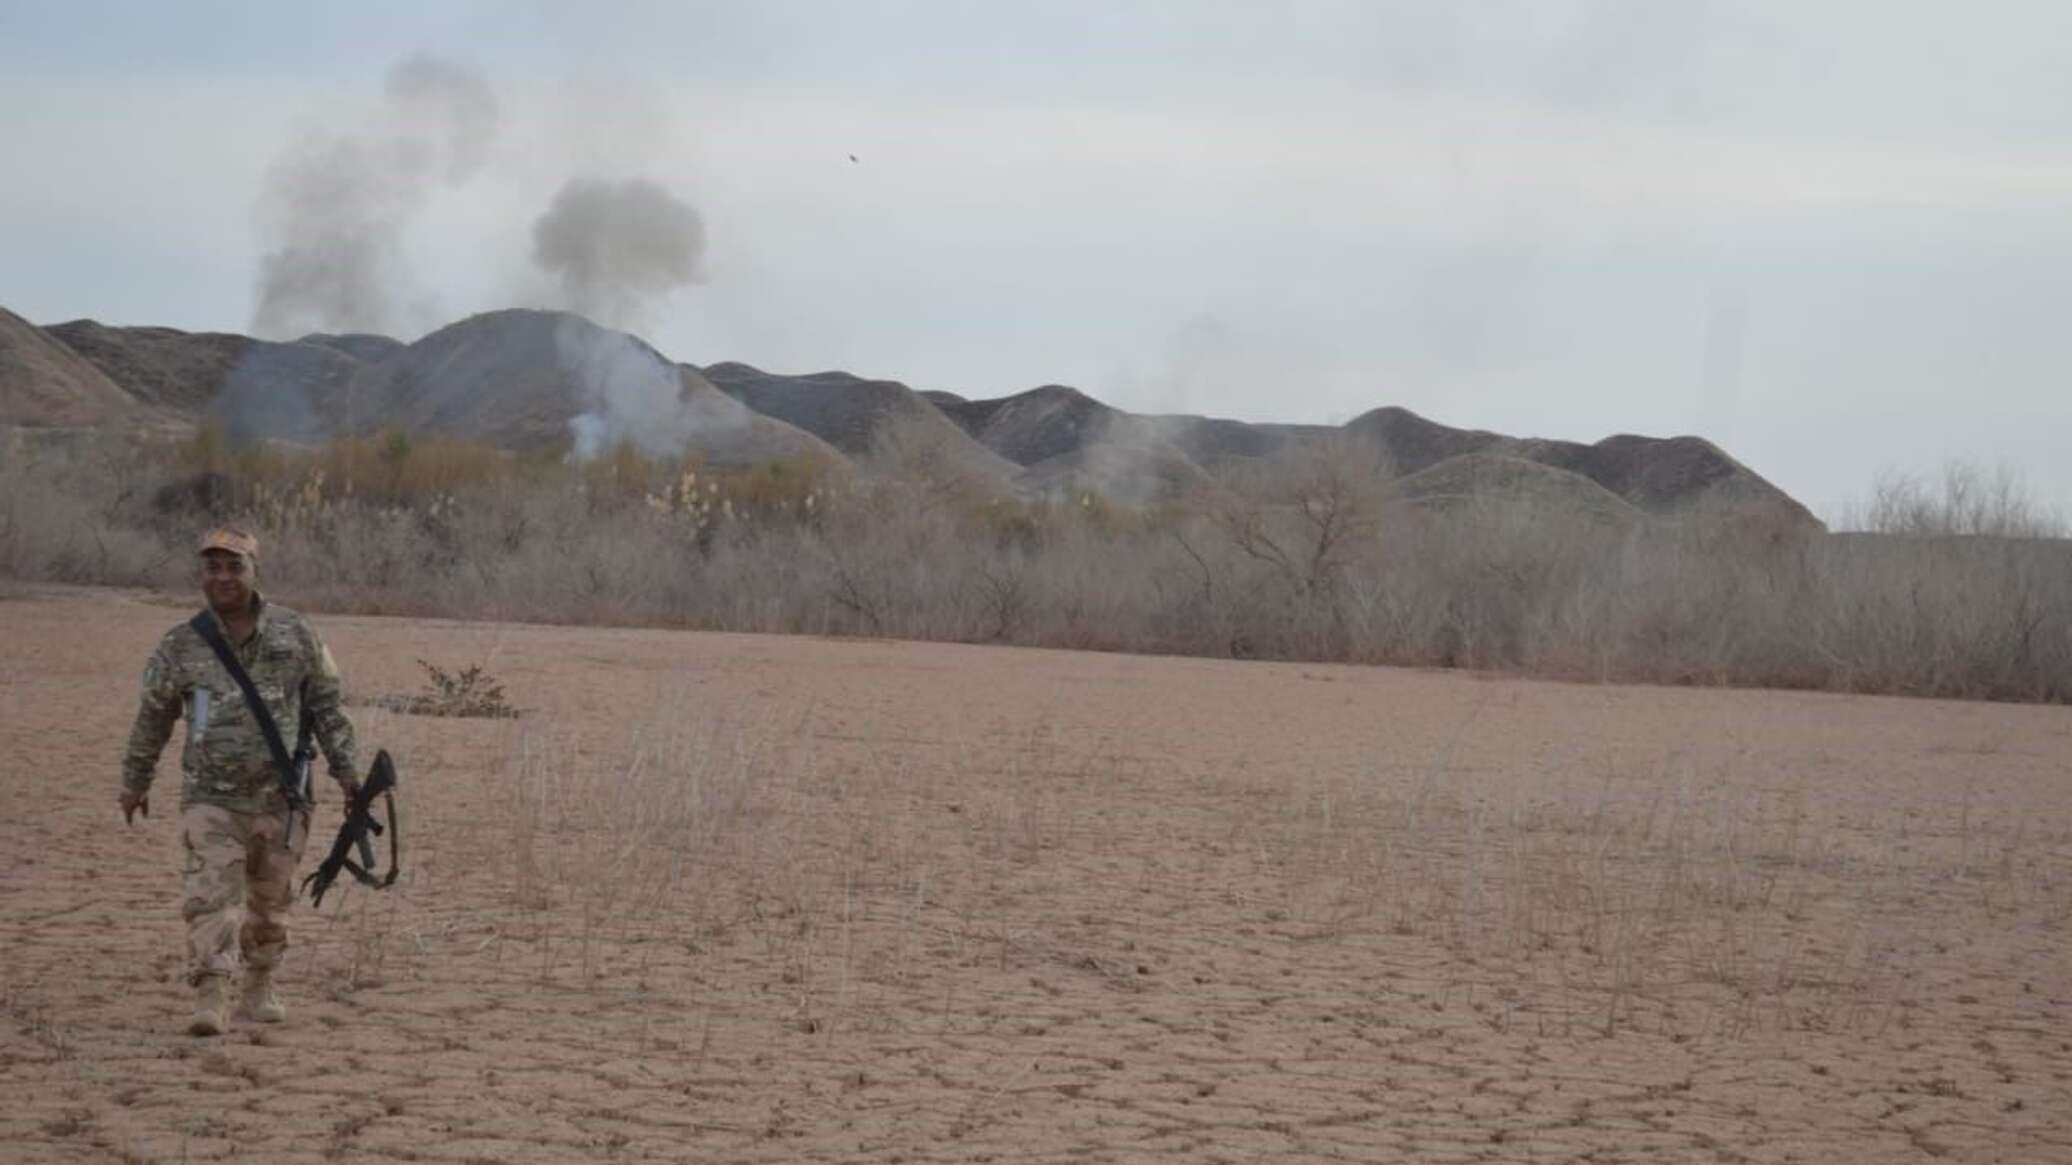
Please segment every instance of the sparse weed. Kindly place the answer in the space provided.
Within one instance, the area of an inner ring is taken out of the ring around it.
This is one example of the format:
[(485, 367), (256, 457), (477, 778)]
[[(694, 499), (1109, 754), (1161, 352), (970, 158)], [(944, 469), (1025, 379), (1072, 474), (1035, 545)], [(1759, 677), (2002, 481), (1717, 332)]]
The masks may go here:
[(425, 690), (415, 695), (389, 698), (379, 701), (382, 706), (406, 715), (471, 718), (516, 719), (522, 713), (508, 702), (502, 683), (488, 674), (482, 665), (474, 664), (452, 671), (420, 659), (417, 664), (427, 673)]
[(1907, 836), (1906, 816), (1896, 812), (1816, 829), (1796, 795), (1736, 790), (1733, 782), (1674, 761), (1653, 774), (1608, 774), (1595, 797), (1572, 786), (1534, 794), (1520, 777), (1475, 778), (1441, 762), (1407, 788), (1346, 779), (1288, 791), (1282, 818), (1263, 837), (1311, 906), (1311, 922), (1337, 934), (1370, 929), (1438, 941), (1463, 968), (1504, 967), (1521, 1006), (1561, 1026), (1609, 1034), (1628, 1028), (1737, 1035), (1761, 1028), (1862, 1029), (1890, 1019), (1893, 985), (1885, 978), (1895, 952), (1930, 935), (1941, 911), (2020, 912), (2046, 926), (2064, 917), (2066, 891), (2052, 851), (2032, 845), (2020, 822), (1983, 824), (1960, 814), (1931, 837)]
[(721, 944), (734, 944), (767, 970), (769, 990), (785, 997), (795, 1030), (816, 1034), (866, 1022), (873, 993), (898, 990), (940, 957), (993, 965), (1045, 949), (1039, 936), (975, 905), (996, 880), (1036, 877), (1058, 839), (1073, 827), (1054, 786), (1090, 769), (1092, 755), (1065, 751), (1040, 730), (1003, 748), (954, 736), (924, 741), (849, 742), (851, 762), (830, 762), (816, 744), (824, 735), (810, 708), (766, 718), (726, 719), (673, 700), (639, 739), (603, 742), (539, 724), (526, 731), (513, 763), (512, 792), (498, 825), (510, 879), (503, 958), (541, 978), (608, 990)]

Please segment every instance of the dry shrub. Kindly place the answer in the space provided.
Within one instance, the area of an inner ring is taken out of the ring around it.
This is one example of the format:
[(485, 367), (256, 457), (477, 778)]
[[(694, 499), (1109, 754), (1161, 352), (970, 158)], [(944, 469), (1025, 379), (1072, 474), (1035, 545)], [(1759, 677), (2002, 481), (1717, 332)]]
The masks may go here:
[(1233, 472), (1175, 504), (1133, 511), (1083, 491), (1044, 499), (1012, 496), (996, 470), (924, 418), (890, 424), (859, 477), (807, 459), (727, 470), (645, 457), (627, 445), (585, 464), (516, 457), (460, 442), (385, 436), (344, 440), (314, 451), (235, 451), (204, 432), (182, 447), (83, 440), (9, 451), (0, 468), (0, 572), (19, 580), (185, 587), (187, 540), (200, 522), (237, 515), (265, 539), (264, 584), (310, 607), (365, 612), (904, 637), (1221, 656), (1501, 668), (1588, 679), (1810, 687), (1969, 698), (2065, 701), (2072, 689), (2072, 541), (2030, 536), (2055, 527), (2004, 480), (1954, 472), (1939, 500), (1914, 487), (1889, 487), (1874, 511), (1889, 530), (1833, 535), (1752, 509), (1689, 513), (1624, 525), (1524, 498), (1490, 498), (1431, 511), (1394, 499), (1374, 455), (1356, 444), (1317, 443)]
[(1876, 483), (1870, 503), (1845, 519), (1845, 526), (1879, 533), (1916, 536), (1980, 536), (2020, 539), (2063, 539), (2068, 532), (2065, 516), (2038, 504), (2028, 494), (2018, 476), (2004, 467), (1990, 474), (1964, 462), (1946, 464), (1939, 482), (1932, 485), (1917, 476), (1887, 473)]
[(439, 436), (414, 436), (392, 428), (376, 434), (336, 439), (310, 455), (301, 466), (304, 478), (332, 484), (335, 497), (360, 498), (379, 506), (407, 506), (515, 476), (521, 464), (510, 454), (482, 444)]
[(0, 463), (0, 573), (22, 580), (131, 586), (165, 585), (184, 578), (191, 561), (178, 551), (191, 545), (192, 529), (171, 540), (152, 526), (150, 506), (160, 450), (145, 442), (85, 431), (38, 447), (14, 449)]
[(449, 671), (420, 658), (417, 663), (427, 674), (424, 689), (417, 694), (384, 701), (385, 705), (402, 714), (442, 717), (503, 719), (517, 719), (521, 713), (509, 704), (502, 683), (487, 673), (483, 665), (475, 664)]

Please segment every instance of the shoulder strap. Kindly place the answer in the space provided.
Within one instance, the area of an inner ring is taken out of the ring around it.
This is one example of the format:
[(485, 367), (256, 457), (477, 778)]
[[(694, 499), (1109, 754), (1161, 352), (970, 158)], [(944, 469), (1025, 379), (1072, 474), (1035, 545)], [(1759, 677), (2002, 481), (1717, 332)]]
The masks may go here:
[[(290, 806), (299, 808), (305, 805), (296, 771), (297, 766), (286, 747), (275, 722), (235, 654), (218, 629), (209, 611), (203, 610), (190, 621), (189, 626), (208, 644), (239, 687), (261, 730), (275, 763), (281, 788)], [(298, 740), (298, 748), (306, 746)]]

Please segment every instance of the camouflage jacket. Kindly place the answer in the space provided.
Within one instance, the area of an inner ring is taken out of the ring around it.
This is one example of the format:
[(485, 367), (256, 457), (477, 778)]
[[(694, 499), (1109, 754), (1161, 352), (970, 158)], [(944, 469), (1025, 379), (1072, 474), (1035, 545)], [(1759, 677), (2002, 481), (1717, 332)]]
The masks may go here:
[[(146, 790), (176, 720), (186, 716), (188, 725), (182, 756), (182, 805), (202, 803), (250, 813), (280, 810), (283, 803), (272, 753), (238, 685), (202, 637), (183, 621), (164, 636), (144, 669), (141, 700), (123, 760), (122, 781), (130, 790)], [(251, 638), (233, 650), (270, 712), (287, 748), (293, 749), (305, 699), (311, 714), (314, 732), (335, 780), (357, 779), (353, 728), (342, 708), (340, 675), (326, 647), (303, 615), (265, 601), (254, 594), (259, 620)]]

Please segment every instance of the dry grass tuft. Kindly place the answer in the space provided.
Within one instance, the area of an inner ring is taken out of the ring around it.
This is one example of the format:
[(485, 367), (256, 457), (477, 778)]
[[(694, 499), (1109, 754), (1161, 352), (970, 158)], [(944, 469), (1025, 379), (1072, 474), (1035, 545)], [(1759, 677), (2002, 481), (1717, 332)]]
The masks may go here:
[[(1450, 954), (1453, 977), (1431, 996), (1436, 1007), (1467, 1007), (1494, 1028), (1566, 1036), (1639, 1030), (1683, 1039), (1793, 1030), (1871, 1033), (1903, 1019), (1910, 988), (1891, 971), (1944, 920), (1983, 915), (2013, 926), (2063, 927), (2072, 917), (2072, 877), (2061, 863), (2062, 840), (2038, 836), (2018, 821), (1960, 819), (1926, 827), (1914, 811), (1868, 809), (1847, 825), (1816, 825), (1795, 793), (1748, 790), (1672, 757), (1655, 771), (1536, 786), (1529, 774), (1476, 775), (1442, 755), (1412, 781), (1373, 772), (1269, 787), (1236, 773), (1218, 791), (1232, 815), (1220, 830), (1257, 863), (1257, 893), (1282, 904), (1265, 915), (1313, 942), (1434, 942)], [(604, 741), (543, 723), (522, 730), (509, 765), (511, 795), (494, 827), (506, 886), (494, 957), (540, 979), (599, 989), (635, 989), (727, 943), (746, 943), (806, 1032), (869, 1025), (873, 1001), (941, 966), (1072, 968), (1135, 991), (1153, 970), (1125, 947), (1095, 945), (1013, 908), (1014, 887), (1044, 886), (1088, 852), (1126, 855), (1166, 836), (1156, 823), (1091, 810), (1087, 791), (1143, 781), (1140, 765), (1043, 725), (1016, 739), (877, 742), (864, 763), (831, 764), (817, 757), (811, 711), (728, 720), (682, 705), (657, 714), (637, 740)]]

